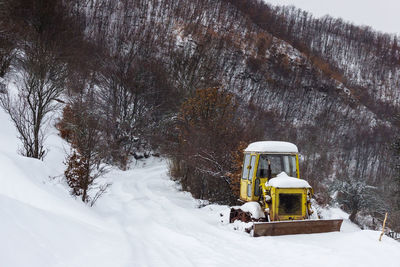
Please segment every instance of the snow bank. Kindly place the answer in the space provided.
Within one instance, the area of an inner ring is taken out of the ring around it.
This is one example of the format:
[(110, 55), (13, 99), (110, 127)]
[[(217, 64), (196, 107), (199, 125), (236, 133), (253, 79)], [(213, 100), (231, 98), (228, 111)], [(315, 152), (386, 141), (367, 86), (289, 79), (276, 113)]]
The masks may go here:
[(292, 177), (288, 176), (285, 172), (281, 172), (280, 174), (266, 182), (266, 186), (271, 186), (277, 188), (311, 188), (311, 187), (308, 182), (302, 179)]
[(55, 135), (49, 137), (46, 144), (50, 146), (50, 151), (45, 161), (23, 157), (17, 154), (19, 144), (14, 127), (0, 107), (0, 123), (2, 127), (0, 133), (0, 260), (0, 266), (20, 267), (61, 266), (69, 267), (88, 266), (124, 266), (129, 260), (128, 246), (122, 232), (114, 224), (107, 222), (86, 205), (70, 196), (68, 190), (59, 178), (52, 178), (62, 174), (64, 167), (62, 163), (65, 154), (60, 138)]
[(263, 152), (282, 153), (295, 153), (299, 152), (297, 146), (293, 144), (288, 142), (274, 141), (258, 141), (260, 142), (256, 142), (249, 144), (249, 145), (245, 150), (245, 152)]

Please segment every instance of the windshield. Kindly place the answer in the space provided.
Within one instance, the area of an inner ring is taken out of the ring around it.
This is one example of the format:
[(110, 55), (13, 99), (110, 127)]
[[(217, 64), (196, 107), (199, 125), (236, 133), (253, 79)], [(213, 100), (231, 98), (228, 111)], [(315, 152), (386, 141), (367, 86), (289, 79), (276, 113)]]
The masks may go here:
[[(296, 166), (296, 155), (287, 155), (269, 154), (271, 155), (266, 154), (262, 154), (259, 159), (257, 171), (257, 177), (262, 178), (276, 177), (279, 173), (284, 172), (288, 175), (292, 177), (297, 177)], [(271, 174), (269, 176), (269, 165)]]

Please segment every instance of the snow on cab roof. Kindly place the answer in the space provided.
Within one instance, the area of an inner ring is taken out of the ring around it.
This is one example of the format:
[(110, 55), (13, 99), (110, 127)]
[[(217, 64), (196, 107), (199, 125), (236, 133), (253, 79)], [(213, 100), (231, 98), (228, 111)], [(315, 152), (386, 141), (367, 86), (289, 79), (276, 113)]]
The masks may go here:
[(277, 188), (311, 188), (311, 187), (308, 182), (302, 179), (292, 177), (288, 176), (285, 172), (281, 172), (280, 174), (266, 182), (266, 186), (271, 186)]
[(248, 146), (245, 150), (245, 152), (266, 152), (285, 153), (295, 153), (299, 152), (297, 146), (293, 144), (288, 142), (276, 141), (258, 141), (260, 142), (255, 142), (248, 145)]

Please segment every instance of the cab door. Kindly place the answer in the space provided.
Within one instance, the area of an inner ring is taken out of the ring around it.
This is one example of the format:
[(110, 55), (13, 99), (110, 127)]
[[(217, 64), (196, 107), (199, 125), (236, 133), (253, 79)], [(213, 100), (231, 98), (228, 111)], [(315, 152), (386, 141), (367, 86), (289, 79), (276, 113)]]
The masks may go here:
[(256, 157), (256, 155), (251, 155), (249, 169), (248, 173), (247, 186), (247, 201), (252, 201), (253, 197), (253, 189), (254, 191), (253, 179), (255, 171)]
[(240, 198), (241, 200), (246, 201), (247, 199), (247, 193), (248, 179), (251, 167), (250, 165), (251, 155), (249, 154), (245, 154), (244, 157), (243, 167), (241, 180), (240, 183)]
[(256, 155), (246, 154), (245, 154), (241, 181), (240, 192), (240, 199), (244, 201), (251, 201), (253, 196), (253, 179), (256, 161)]

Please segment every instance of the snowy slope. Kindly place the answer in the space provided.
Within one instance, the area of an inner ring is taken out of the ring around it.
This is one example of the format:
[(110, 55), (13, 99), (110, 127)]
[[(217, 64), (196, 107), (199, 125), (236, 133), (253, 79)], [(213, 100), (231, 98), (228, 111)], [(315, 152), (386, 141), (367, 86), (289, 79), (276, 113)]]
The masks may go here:
[(199, 208), (200, 202), (194, 199), (187, 193), (179, 191), (178, 186), (167, 177), (167, 164), (164, 160), (155, 159), (133, 165), (131, 170), (126, 172), (114, 170), (103, 179), (114, 182), (109, 192), (101, 198), (93, 209), (68, 196), (68, 190), (59, 178), (48, 178), (63, 174), (64, 143), (54, 134), (47, 140), (51, 147), (51, 151), (44, 162), (18, 156), (15, 152), (18, 143), (13, 127), (4, 113), (0, 110), (0, 122), (2, 126), (0, 134), (0, 256), (0, 266), (11, 267), (27, 266), (34, 267), (53, 266), (112, 267), (145, 266), (304, 266), (400, 266), (394, 256), (399, 252), (400, 243), (385, 237), (382, 242), (378, 242), (379, 233), (374, 231), (362, 231), (345, 220), (341, 233), (254, 238), (243, 232), (233, 230), (234, 226), (221, 222), (220, 214), (228, 211), (227, 207), (215, 205)]
[(51, 151), (44, 162), (23, 157), (16, 154), (18, 143), (15, 130), (4, 112), (0, 108), (0, 122), (1, 126), (0, 139), (0, 267), (29, 266), (113, 266), (117, 262), (118, 266), (123, 266), (127, 262), (128, 246), (124, 236), (120, 229), (114, 227), (93, 211), (78, 201), (70, 197), (66, 188), (55, 179), (50, 177), (62, 174), (64, 154), (64, 150), (61, 140), (54, 135), (48, 138), (48, 142), (51, 146)]

